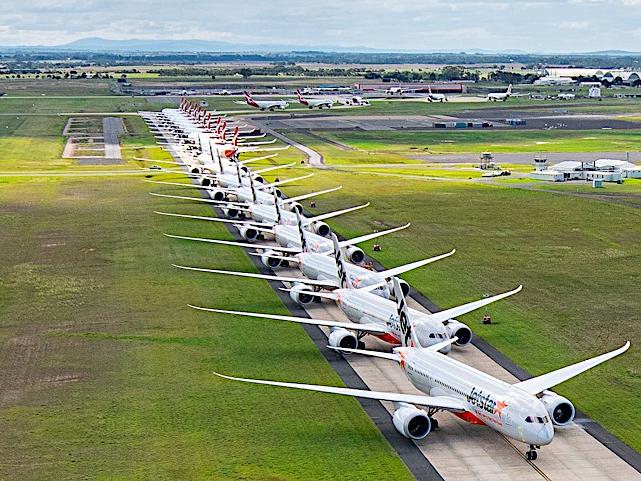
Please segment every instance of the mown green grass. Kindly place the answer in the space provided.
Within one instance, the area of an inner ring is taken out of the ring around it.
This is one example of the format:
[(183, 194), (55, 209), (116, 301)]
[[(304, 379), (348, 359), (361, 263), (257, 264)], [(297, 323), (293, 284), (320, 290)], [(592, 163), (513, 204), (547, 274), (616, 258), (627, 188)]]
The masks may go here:
[(641, 137), (641, 130), (613, 131), (591, 130), (574, 131), (562, 130), (517, 130), (495, 130), (471, 131), (389, 132), (324, 132), (323, 135), (331, 139), (368, 152), (414, 155), (428, 154), (473, 153), (488, 151), (496, 153), (563, 152), (634, 151), (639, 150), (639, 141)]
[[(373, 255), (385, 265), (390, 267), (457, 248), (457, 253), (448, 259), (403, 276), (415, 287), (444, 308), (479, 298), (485, 293), (496, 293), (524, 284), (524, 290), (512, 298), (491, 306), (488, 310), (496, 322), (490, 326), (481, 325), (482, 311), (462, 317), (475, 331), (533, 375), (549, 371), (622, 345), (627, 340), (632, 340), (632, 349), (623, 356), (559, 386), (558, 391), (634, 448), (641, 449), (641, 402), (637, 394), (641, 388), (641, 311), (638, 301), (638, 286), (641, 279), (641, 210), (587, 198), (465, 182), (444, 182), (347, 172), (322, 171), (311, 183), (316, 189), (342, 183), (342, 191), (318, 199), (314, 213), (371, 201), (371, 207), (356, 214), (340, 217), (329, 223), (347, 237), (412, 221), (412, 228), (375, 241), (382, 245), (382, 252)], [(303, 186), (287, 191), (293, 195), (306, 190)], [(364, 249), (371, 254), (371, 242)]]

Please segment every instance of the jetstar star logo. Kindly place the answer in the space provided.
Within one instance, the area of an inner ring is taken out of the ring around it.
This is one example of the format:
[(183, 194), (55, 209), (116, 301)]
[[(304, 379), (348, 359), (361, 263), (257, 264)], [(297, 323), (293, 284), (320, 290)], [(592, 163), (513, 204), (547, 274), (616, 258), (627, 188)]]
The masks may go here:
[(501, 417), (503, 409), (507, 407), (507, 403), (504, 401), (502, 401), (497, 403), (495, 409), (495, 413), (498, 414), (499, 417)]
[(481, 409), (491, 414), (496, 414), (501, 417), (503, 409), (507, 408), (507, 403), (504, 401), (498, 402), (489, 394), (487, 394), (473, 387), (469, 395), (468, 393), (467, 399), (468, 403)]

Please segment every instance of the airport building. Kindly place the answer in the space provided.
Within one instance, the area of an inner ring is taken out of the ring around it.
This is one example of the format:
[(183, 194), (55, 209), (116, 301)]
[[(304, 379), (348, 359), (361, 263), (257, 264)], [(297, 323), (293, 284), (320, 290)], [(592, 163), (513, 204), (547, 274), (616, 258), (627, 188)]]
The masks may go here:
[(599, 180), (603, 182), (621, 182), (626, 178), (641, 178), (641, 166), (632, 163), (627, 161), (612, 159), (599, 159), (593, 162), (584, 162), (568, 160), (559, 163), (553, 166), (548, 167), (546, 158), (538, 157), (534, 159), (535, 170), (528, 175), (533, 179), (560, 182), (572, 180), (585, 180), (590, 181)]
[(547, 68), (545, 71), (546, 76), (542, 79), (549, 78), (559, 79), (564, 78), (576, 79), (580, 77), (593, 77), (598, 78), (602, 83), (632, 85), (641, 85), (641, 70), (614, 70), (586, 68)]

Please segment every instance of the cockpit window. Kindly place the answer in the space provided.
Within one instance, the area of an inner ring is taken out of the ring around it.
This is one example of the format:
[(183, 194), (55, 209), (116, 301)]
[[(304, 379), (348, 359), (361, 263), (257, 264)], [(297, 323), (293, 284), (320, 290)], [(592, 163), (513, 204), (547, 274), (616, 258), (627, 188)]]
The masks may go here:
[(533, 417), (529, 416), (524, 420), (528, 423), (532, 423), (545, 424), (549, 422), (549, 420), (548, 416), (540, 417)]
[(429, 338), (433, 338), (431, 339), (435, 338), (435, 334), (434, 333), (430, 333), (429, 336)]

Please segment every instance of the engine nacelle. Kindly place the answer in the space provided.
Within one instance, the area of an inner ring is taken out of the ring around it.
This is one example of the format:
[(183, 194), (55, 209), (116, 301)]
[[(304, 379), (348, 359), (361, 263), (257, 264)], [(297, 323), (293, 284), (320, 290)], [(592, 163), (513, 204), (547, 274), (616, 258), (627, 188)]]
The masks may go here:
[(358, 247), (354, 246), (350, 246), (344, 250), (346, 255), (350, 262), (356, 264), (360, 264), (364, 261), (365, 255), (362, 249)]
[(254, 181), (258, 183), (263, 184), (265, 183), (265, 179), (264, 178), (260, 176), (256, 176), (254, 179)]
[(212, 178), (204, 176), (200, 178), (200, 182), (202, 186), (207, 187), (214, 185), (212, 184), (214, 183)]
[(460, 346), (466, 346), (471, 343), (472, 337), (472, 331), (468, 326), (461, 322), (455, 319), (450, 319), (447, 323), (445, 327), (450, 338), (455, 336), (459, 338), (455, 343), (455, 345)]
[(239, 232), (242, 237), (247, 240), (252, 241), (256, 240), (258, 238), (259, 234), (258, 230), (250, 226), (240, 226), (239, 228)]
[(425, 411), (417, 408), (409, 404), (403, 403), (398, 403), (397, 408), (393, 414), (393, 422), (395, 427), (401, 434), (410, 439), (419, 440), (424, 438), (430, 433), (432, 426), (431, 420)]
[(315, 299), (312, 288), (302, 283), (295, 283), (292, 287), (289, 293), (291, 298), (297, 303), (303, 305), (307, 305), (313, 303)]
[(190, 169), (190, 172), (193, 174), (199, 174), (201, 173), (201, 169), (200, 168), (196, 166), (192, 166)]
[(329, 345), (333, 347), (338, 347), (342, 348), (355, 349), (358, 347), (358, 340), (355, 334), (343, 328), (337, 328), (332, 330), (329, 336), (328, 341)]
[(288, 207), (291, 212), (297, 212), (302, 215), (303, 211), (303, 207), (300, 203), (296, 202), (291, 202)]
[[(271, 268), (276, 268), (281, 264), (281, 260), (273, 256), (279, 255), (275, 251), (271, 250), (266, 250), (261, 255), (261, 260), (264, 265)], [(291, 292), (290, 295), (291, 297)]]
[(554, 425), (561, 426), (565, 426), (571, 423), (575, 416), (575, 407), (568, 399), (553, 392), (549, 391), (544, 391), (541, 400), (545, 406)]
[(277, 197), (279, 198), (283, 198), (283, 192), (279, 189), (278, 188), (274, 188), (274, 191)]
[[(409, 284), (405, 281), (399, 278), (398, 279), (399, 283), (404, 296), (408, 296), (410, 292), (410, 288)], [(388, 281), (388, 286), (389, 292), (393, 293), (393, 285), (392, 280)]]
[(227, 217), (231, 219), (237, 218), (239, 215), (239, 210), (232, 207), (229, 208), (222, 208), (223, 214)]
[(328, 237), (331, 232), (330, 228), (326, 223), (322, 222), (315, 222), (310, 226), (312, 227), (312, 231), (317, 234), (324, 237)]
[(212, 199), (216, 201), (222, 201), (226, 198), (226, 194), (225, 192), (220, 190), (215, 189), (209, 191), (209, 194)]

